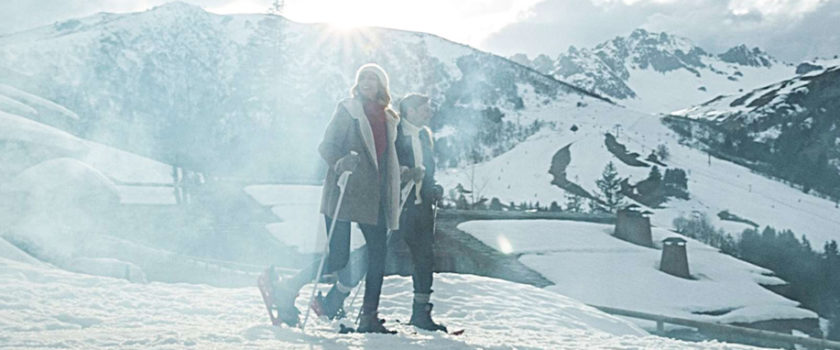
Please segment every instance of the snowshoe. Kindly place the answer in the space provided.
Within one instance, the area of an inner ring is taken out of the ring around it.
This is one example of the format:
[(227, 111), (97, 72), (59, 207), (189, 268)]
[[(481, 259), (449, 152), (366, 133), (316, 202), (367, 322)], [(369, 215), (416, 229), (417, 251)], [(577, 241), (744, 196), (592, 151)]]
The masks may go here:
[(355, 331), (359, 333), (370, 333), (391, 334), (395, 334), (398, 332), (391, 330), (387, 329), (384, 325), (385, 321), (384, 319), (379, 319), (376, 312), (370, 313), (365, 313), (363, 312), (360, 316), (359, 320), (359, 324)]
[(310, 306), (317, 315), (321, 317), (326, 317), (331, 320), (344, 318), (346, 315), (343, 306), (344, 301), (347, 295), (340, 292), (334, 287), (325, 296), (319, 291), (317, 296), (313, 300)]
[(279, 280), (279, 277), (273, 265), (262, 273), (258, 279), (258, 286), (269, 316), (272, 325), (277, 326), (283, 323), (291, 327), (296, 327), (299, 323), (299, 317), (300, 311), (293, 305), (298, 293), (282, 287)]

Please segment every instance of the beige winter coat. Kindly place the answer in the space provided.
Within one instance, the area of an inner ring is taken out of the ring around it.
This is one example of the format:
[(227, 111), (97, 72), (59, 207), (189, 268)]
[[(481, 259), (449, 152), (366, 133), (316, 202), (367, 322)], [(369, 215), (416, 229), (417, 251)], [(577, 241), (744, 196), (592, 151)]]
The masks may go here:
[(377, 225), (380, 203), (384, 203), (385, 222), (389, 230), (397, 230), (399, 223), (400, 172), (395, 147), (399, 118), (391, 109), (386, 110), (387, 149), (383, 155), (382, 164), (377, 164), (374, 137), (360, 100), (347, 97), (339, 103), (333, 116), (327, 127), (323, 140), (319, 147), (319, 152), (329, 167), (323, 188), (321, 204), (321, 213), (333, 217), (340, 191), (337, 185), (338, 175), (335, 171), (335, 164), (339, 159), (353, 151), (359, 153), (360, 161), (350, 178), (339, 214), (337, 216), (339, 220), (350, 221), (373, 225)]

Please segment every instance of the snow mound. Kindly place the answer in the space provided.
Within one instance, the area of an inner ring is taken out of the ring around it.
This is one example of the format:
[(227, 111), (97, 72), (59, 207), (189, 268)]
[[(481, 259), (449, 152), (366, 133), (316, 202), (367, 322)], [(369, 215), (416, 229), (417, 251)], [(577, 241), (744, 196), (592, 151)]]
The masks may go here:
[(26, 113), (33, 116), (42, 114), (39, 109), (63, 116), (70, 119), (77, 120), (81, 119), (77, 114), (62, 106), (46, 99), (40, 97), (20, 90), (5, 84), (0, 84), (0, 109), (4, 109), (4, 107), (10, 107)]
[(70, 158), (59, 158), (46, 161), (29, 168), (7, 182), (0, 185), (0, 193), (4, 198), (12, 199), (7, 212), (2, 212), (4, 224), (2, 232), (4, 237), (18, 247), (42, 261), (62, 265), (76, 257), (75, 252), (91, 242), (92, 234), (102, 233), (108, 225), (112, 225), (112, 219), (118, 217), (116, 208), (120, 200), (116, 187), (109, 179), (97, 170), (78, 160)]
[[(270, 326), (257, 288), (222, 289), (199, 285), (150, 283), (134, 284), (121, 280), (83, 275), (0, 259), (0, 295), (4, 296), (0, 306), (4, 314), (0, 329), (5, 345), (17, 349), (50, 347), (167, 349), (192, 347), (197, 348), (345, 349), (350, 348), (431, 349), (469, 349), (480, 348), (503, 349), (525, 348), (558, 349), (606, 348), (615, 349), (747, 349), (751, 347), (710, 342), (690, 343), (649, 336), (632, 324), (608, 315), (568, 298), (530, 286), (476, 276), (444, 274), (437, 275), (434, 299), (437, 318), (454, 329), (465, 328), (466, 334), (459, 336), (414, 331), (413, 327), (394, 325), (395, 320), (406, 321), (410, 316), (411, 280), (404, 277), (387, 277), (384, 286), (380, 312), (401, 333), (393, 336), (356, 334), (342, 335), (336, 333), (337, 324), (317, 319), (312, 320), (305, 335), (297, 329)], [(302, 296), (297, 303), (302, 307), (305, 300)], [(306, 287), (300, 295), (309, 295)]]
[(57, 201), (69, 204), (84, 199), (88, 204), (93, 203), (114, 204), (119, 203), (119, 195), (115, 184), (109, 178), (93, 167), (76, 159), (70, 158), (58, 158), (43, 162), (24, 171), (2, 187), (6, 191), (27, 193), (32, 200)]
[(14, 261), (31, 264), (42, 264), (40, 261), (32, 257), (23, 251), (6, 240), (0, 237), (0, 258), (5, 258)]
[(92, 275), (118, 278), (122, 278), (129, 281), (137, 283), (148, 283), (147, 279), (143, 271), (137, 265), (116, 259), (110, 258), (97, 258), (79, 257), (73, 259), (63, 267), (68, 270)]
[(52, 127), (12, 114), (0, 111), (0, 140), (13, 141), (50, 147), (67, 155), (77, 154), (81, 154), (87, 151), (87, 147), (82, 140), (68, 133)]
[(172, 166), (152, 159), (104, 145), (92, 142), (88, 142), (90, 149), (88, 153), (81, 159), (86, 163), (99, 170), (115, 181), (125, 183), (138, 183), (160, 185), (170, 184), (173, 182), (172, 171)]

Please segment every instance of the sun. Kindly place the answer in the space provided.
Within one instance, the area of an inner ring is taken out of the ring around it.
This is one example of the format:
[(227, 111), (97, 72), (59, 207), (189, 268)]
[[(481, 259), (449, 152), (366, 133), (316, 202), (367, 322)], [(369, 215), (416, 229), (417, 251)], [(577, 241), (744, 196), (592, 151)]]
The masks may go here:
[(339, 31), (349, 31), (360, 27), (381, 26), (383, 19), (388, 18), (388, 14), (382, 6), (366, 6), (365, 1), (360, 2), (354, 1), (324, 1), (315, 0), (313, 1), (301, 1), (287, 2), (287, 5), (285, 14), (291, 19), (306, 23), (324, 23)]
[(346, 32), (354, 30), (358, 28), (366, 26), (367, 25), (358, 21), (350, 20), (343, 18), (338, 20), (327, 21), (326, 23), (328, 26), (336, 31), (342, 32)]

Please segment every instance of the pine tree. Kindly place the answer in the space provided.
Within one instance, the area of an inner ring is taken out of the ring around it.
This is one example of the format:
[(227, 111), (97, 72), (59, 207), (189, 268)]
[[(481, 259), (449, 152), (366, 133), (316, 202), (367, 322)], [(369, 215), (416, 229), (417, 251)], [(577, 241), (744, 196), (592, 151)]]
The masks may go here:
[(271, 6), (268, 11), (271, 14), (278, 15), (282, 15), (284, 12), (285, 4), (285, 0), (274, 0)]
[(581, 197), (572, 193), (566, 192), (565, 196), (566, 198), (566, 210), (572, 212), (582, 212), (583, 201)]
[(489, 207), (489, 210), (498, 211), (502, 211), (502, 205), (500, 201), (497, 197), (493, 197), (491, 200)]
[(605, 167), (602, 173), (602, 177), (596, 181), (596, 184), (604, 198), (608, 209), (613, 213), (623, 202), (623, 196), (620, 192), (620, 184), (622, 179), (619, 178), (617, 170), (614, 163), (611, 160)]
[(659, 144), (656, 149), (656, 154), (660, 160), (664, 161), (668, 159), (670, 155), (670, 153), (668, 147), (664, 144)]
[(648, 179), (650, 179), (657, 182), (662, 181), (662, 176), (660, 171), (658, 167), (657, 166), (653, 166), (650, 171), (648, 177)]
[(456, 208), (459, 209), (463, 210), (470, 209), (470, 206), (467, 201), (466, 197), (465, 197), (462, 193), (458, 198), (456, 202)]

